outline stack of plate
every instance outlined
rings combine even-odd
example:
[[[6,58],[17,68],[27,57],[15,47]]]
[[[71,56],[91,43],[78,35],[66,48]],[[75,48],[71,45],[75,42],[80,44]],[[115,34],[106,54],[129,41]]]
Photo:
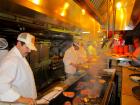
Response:
[[[133,74],[129,75],[129,78],[135,82],[140,83],[140,74]]]

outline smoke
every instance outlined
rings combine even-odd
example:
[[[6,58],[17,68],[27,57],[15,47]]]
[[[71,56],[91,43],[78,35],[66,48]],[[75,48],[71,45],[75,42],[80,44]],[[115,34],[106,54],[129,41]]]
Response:
[[[97,55],[98,53],[97,57],[98,56],[95,62],[91,64],[88,70],[87,71],[88,76],[83,79],[83,82],[80,82],[77,87],[77,89],[80,89],[81,90],[80,95],[81,93],[81,97],[88,97],[95,98],[100,97],[101,92],[104,84],[106,81],[102,79],[102,74],[103,76],[104,72],[103,70],[107,67],[107,57],[103,51],[97,48]]]

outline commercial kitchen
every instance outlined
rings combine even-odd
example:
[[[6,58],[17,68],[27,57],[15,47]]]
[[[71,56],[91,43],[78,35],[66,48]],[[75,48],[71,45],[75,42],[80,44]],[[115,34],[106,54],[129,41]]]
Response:
[[[0,0],[0,66],[2,65],[3,60],[14,45],[15,45],[17,36],[21,33],[29,33],[35,36],[35,45],[38,51],[32,51],[26,58],[31,68],[34,77],[37,94],[35,101],[37,105],[140,105],[140,65],[135,64],[133,57],[134,52],[136,48],[133,41],[135,37],[140,38],[140,0]],[[84,49],[86,54],[85,61],[76,65],[76,73],[67,77],[66,68],[64,57],[71,45],[75,45]],[[0,105],[22,105],[16,102],[3,102],[1,97],[3,93],[0,86]],[[78,55],[84,56],[81,51]],[[0,76],[2,76],[2,71],[0,68]],[[24,105],[34,105],[36,104],[21,104]],[[0,77],[0,85],[3,83]],[[140,51],[136,53],[140,56]],[[140,44],[137,42],[139,48]],[[72,59],[71,57],[67,59]]]

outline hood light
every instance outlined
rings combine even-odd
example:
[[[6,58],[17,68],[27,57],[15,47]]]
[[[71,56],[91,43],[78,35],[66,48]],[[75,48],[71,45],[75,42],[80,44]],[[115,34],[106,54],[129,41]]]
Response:
[[[121,1],[120,3],[119,1],[116,5],[116,8],[119,9],[122,7]]]
[[[81,32],[84,34],[89,34],[91,32]]]

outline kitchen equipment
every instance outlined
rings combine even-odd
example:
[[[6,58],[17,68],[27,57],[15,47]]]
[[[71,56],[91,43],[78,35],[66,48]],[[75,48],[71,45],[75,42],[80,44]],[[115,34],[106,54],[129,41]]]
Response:
[[[58,95],[62,93],[63,89],[62,87],[55,87],[54,89],[40,99],[38,101],[37,99],[37,104],[40,105],[45,105],[49,104],[49,101],[53,99],[58,96]]]
[[[6,48],[8,47],[8,43],[6,39],[4,38],[0,38],[0,62],[4,56],[5,58],[5,56],[8,52],[8,50]]]
[[[63,94],[63,93],[59,95],[59,96],[54,99],[50,101],[49,105],[56,105],[57,102],[57,105],[63,105],[68,102],[72,104],[73,105],[94,105],[92,104],[98,105],[102,105],[100,104],[105,105],[101,103],[106,100],[103,100],[105,96],[106,92],[109,88],[108,89],[109,83],[110,79],[111,81],[111,76],[109,75],[102,75],[100,79],[103,79],[107,81],[103,84],[98,83],[98,79],[96,82],[96,78],[92,77],[88,76],[90,75],[85,75],[76,82],[71,85],[70,87],[63,91],[66,92],[70,92],[75,93],[75,96],[73,97],[68,97]]]
[[[0,38],[0,50],[4,49],[8,47],[8,43],[6,39],[2,38]]]
[[[136,86],[132,88],[132,92],[136,98],[140,100],[140,86]]]
[[[140,74],[132,74],[130,75],[129,76],[129,77],[131,80],[135,82],[140,83]]]

